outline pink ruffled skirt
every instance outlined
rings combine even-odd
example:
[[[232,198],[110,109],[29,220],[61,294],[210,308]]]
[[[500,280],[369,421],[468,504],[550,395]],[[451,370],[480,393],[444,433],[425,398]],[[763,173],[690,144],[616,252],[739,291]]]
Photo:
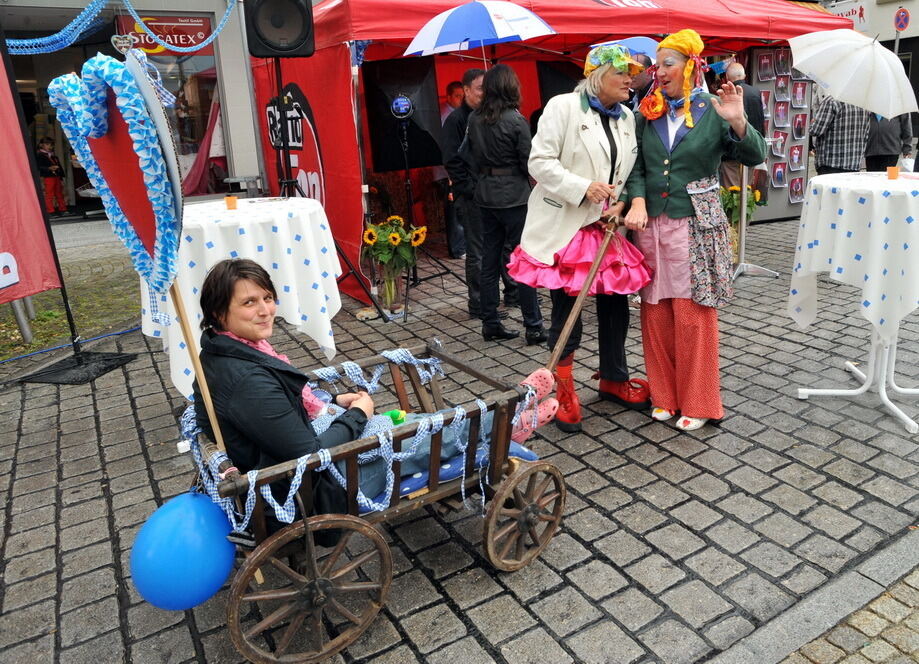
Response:
[[[567,295],[576,296],[581,291],[604,237],[604,229],[592,224],[579,230],[568,244],[554,255],[554,263],[550,265],[544,264],[528,254],[518,245],[512,253],[507,271],[514,280],[536,288],[563,289]],[[652,272],[640,251],[616,232],[601,263],[596,279],[588,291],[588,295],[607,294],[628,294],[635,293],[651,281]]]

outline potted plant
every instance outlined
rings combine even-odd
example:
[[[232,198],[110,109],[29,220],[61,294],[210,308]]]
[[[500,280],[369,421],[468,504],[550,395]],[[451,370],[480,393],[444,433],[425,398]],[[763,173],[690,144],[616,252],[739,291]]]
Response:
[[[397,215],[391,215],[381,224],[368,224],[363,235],[363,254],[379,265],[380,282],[380,297],[382,307],[391,314],[395,314],[401,307],[399,303],[401,299],[403,271],[416,264],[416,248],[426,240],[427,227],[406,226],[404,219]]]

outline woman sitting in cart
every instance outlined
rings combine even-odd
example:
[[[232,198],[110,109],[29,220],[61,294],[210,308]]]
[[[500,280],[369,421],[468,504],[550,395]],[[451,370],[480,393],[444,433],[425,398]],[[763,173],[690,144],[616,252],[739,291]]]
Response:
[[[272,334],[276,310],[276,291],[269,275],[260,265],[248,259],[228,259],[216,264],[209,272],[203,284],[200,301],[203,314],[201,325],[203,331],[200,356],[228,454],[240,471],[263,468],[362,438],[365,425],[374,413],[374,402],[367,392],[338,394],[333,402],[343,411],[323,433],[317,434],[311,422],[319,415],[334,407],[314,394],[308,383],[309,377],[291,365],[287,357],[276,352],[268,341]],[[381,458],[360,466],[360,489],[369,497],[377,496],[385,488],[387,468]],[[342,512],[343,491],[330,482],[320,482],[314,496],[317,512]],[[416,454],[401,463],[403,476],[427,469],[430,440],[421,443]],[[552,390],[551,375],[542,369],[527,379],[541,396]],[[441,457],[444,461],[460,453],[451,429],[447,426],[443,433]],[[523,415],[511,438],[522,443],[531,433],[532,416]],[[539,425],[551,420],[558,406],[554,399],[545,399],[538,409]],[[204,408],[197,408],[198,425],[209,435],[212,429]],[[203,403],[196,380],[194,386],[195,403]]]

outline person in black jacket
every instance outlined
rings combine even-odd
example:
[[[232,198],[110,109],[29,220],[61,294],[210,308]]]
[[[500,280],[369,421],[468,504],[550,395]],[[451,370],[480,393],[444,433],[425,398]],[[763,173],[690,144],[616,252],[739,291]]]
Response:
[[[254,261],[242,258],[222,260],[210,270],[201,289],[202,339],[200,357],[228,455],[240,472],[264,468],[361,438],[369,418],[374,415],[374,402],[367,392],[337,394],[333,404],[325,404],[310,389],[307,375],[291,365],[285,356],[276,353],[270,343],[276,311],[276,290],[267,272]],[[347,512],[344,491],[325,473],[314,474],[314,508],[316,513]],[[359,487],[368,498],[375,498],[385,489],[387,466],[381,458],[359,466]],[[403,476],[427,470],[429,464],[430,436],[419,442],[416,453],[401,462]],[[468,437],[468,421],[459,433],[448,427],[442,434],[441,458],[443,462],[461,453],[461,441]],[[532,432],[533,413],[525,414],[513,431],[514,441],[523,442]],[[537,412],[540,426],[553,418],[558,403],[553,399],[545,399]],[[317,435],[312,421],[326,409],[336,416],[327,429]],[[198,426],[213,438],[213,428],[204,407],[195,408]],[[275,481],[271,488],[277,500],[284,501],[289,486]],[[198,380],[194,382],[195,404],[203,403]],[[482,428],[490,431],[492,412],[483,417]],[[410,414],[405,421],[421,418],[425,414]]]
[[[276,291],[267,272],[255,262],[247,259],[223,260],[210,270],[202,287],[201,304],[203,314],[200,358],[229,457],[241,472],[264,468],[360,438],[367,420],[373,413],[374,404],[367,392],[339,394],[335,403],[347,410],[320,435],[314,431],[303,399],[314,395],[303,393],[309,377],[288,363],[286,357],[276,354],[268,341],[272,333],[276,310]],[[314,505],[316,513],[347,512],[344,491],[324,473],[314,476]],[[373,497],[385,484],[385,468],[372,470],[369,464],[362,466],[362,484],[371,483],[366,492]],[[211,424],[204,407],[196,408],[197,425],[213,437]],[[197,379],[194,383],[194,403],[203,404]],[[286,489],[272,487],[276,497],[283,501]]]
[[[749,125],[756,129],[760,134],[764,134],[764,124],[765,120],[761,96],[758,89],[745,82],[745,69],[739,62],[733,62],[725,69],[725,80],[733,83],[742,91],[744,109]],[[723,187],[740,186],[740,163],[729,154],[730,158],[723,159],[720,171],[721,183]],[[748,184],[753,178],[748,176]]]
[[[466,245],[465,272],[468,295],[467,307],[470,315],[476,318],[482,318],[480,298],[480,279],[482,264],[482,222],[479,207],[473,200],[477,175],[471,168],[468,149],[461,150],[466,134],[469,116],[482,104],[484,69],[472,68],[465,72],[462,79],[464,95],[463,101],[445,120],[443,126],[444,165],[448,173],[457,218],[463,229]],[[501,277],[503,282],[504,301],[507,306],[515,306],[518,301],[516,282],[509,277],[506,268],[502,264]],[[505,247],[505,254],[508,259],[512,248]]]
[[[67,206],[64,196],[62,182],[64,175],[61,163],[54,151],[54,141],[49,137],[44,137],[39,142],[36,158],[39,174],[42,179],[46,212],[53,216],[67,212]]]
[[[481,107],[469,116],[468,137],[474,167],[478,172],[474,198],[481,211],[483,231],[483,255],[481,281],[482,333],[485,341],[516,338],[520,333],[505,328],[500,322],[498,315],[499,278],[505,242],[515,248],[519,243],[526,217],[530,187],[527,168],[531,142],[529,123],[518,111],[520,100],[520,83],[514,71],[506,65],[498,64],[486,73],[483,80],[484,95]],[[535,289],[518,283],[519,300],[525,327],[527,345],[541,344],[547,339]]]

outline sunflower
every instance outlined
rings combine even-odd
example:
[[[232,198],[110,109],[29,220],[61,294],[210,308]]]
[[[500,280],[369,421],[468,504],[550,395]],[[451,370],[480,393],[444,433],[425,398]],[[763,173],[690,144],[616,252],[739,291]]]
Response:
[[[388,238],[391,245],[398,246],[401,242],[401,238],[399,234],[395,232],[389,234]]]
[[[411,244],[414,248],[420,245],[425,241],[426,237],[427,228],[428,227],[424,226],[413,230],[411,237]]]
[[[371,246],[375,245],[378,240],[378,234],[374,227],[368,227],[365,231],[363,235],[363,239],[364,243]]]
[[[757,203],[759,203],[761,199],[761,192],[758,188],[757,190],[754,190],[754,198]]]
[[[738,186],[729,186],[728,189],[728,191],[740,191],[740,187]]]
[[[389,224],[396,224],[400,226],[404,226],[404,220],[401,216],[397,215],[392,215],[386,218],[386,222]]]

